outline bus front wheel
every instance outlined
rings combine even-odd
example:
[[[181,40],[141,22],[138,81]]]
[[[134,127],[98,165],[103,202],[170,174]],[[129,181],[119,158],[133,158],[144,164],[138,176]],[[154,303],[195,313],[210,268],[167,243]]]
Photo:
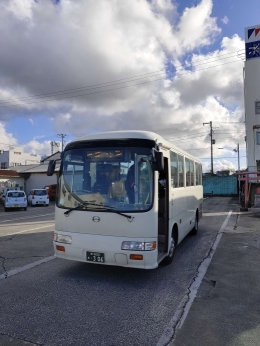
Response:
[[[198,231],[198,211],[196,214],[194,227],[193,228],[190,233],[190,235],[197,235]]]
[[[173,260],[177,244],[178,234],[178,232],[176,228],[174,228],[172,232],[172,234],[170,240],[170,249],[168,255],[164,258],[163,262],[165,265],[169,265]]]

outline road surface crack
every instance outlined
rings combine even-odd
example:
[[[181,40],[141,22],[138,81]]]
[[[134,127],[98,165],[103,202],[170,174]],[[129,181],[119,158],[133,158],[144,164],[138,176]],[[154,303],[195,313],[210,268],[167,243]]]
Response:
[[[25,339],[17,337],[15,337],[6,333],[0,332],[0,335],[4,337],[9,338],[8,342],[9,341],[14,342],[12,341],[18,340],[22,341],[29,345],[36,346],[44,346],[44,344],[43,343],[35,342],[31,342]]]
[[[2,267],[4,271],[5,278],[7,278],[7,271],[5,267],[5,261],[7,259],[1,256],[0,257],[2,260]]]

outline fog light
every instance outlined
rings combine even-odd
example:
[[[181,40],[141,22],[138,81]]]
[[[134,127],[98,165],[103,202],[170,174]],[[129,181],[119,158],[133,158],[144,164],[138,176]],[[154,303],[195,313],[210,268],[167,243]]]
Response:
[[[143,255],[133,254],[131,254],[130,257],[131,260],[143,260]]]
[[[56,250],[60,251],[65,252],[65,247],[64,246],[56,245]]]

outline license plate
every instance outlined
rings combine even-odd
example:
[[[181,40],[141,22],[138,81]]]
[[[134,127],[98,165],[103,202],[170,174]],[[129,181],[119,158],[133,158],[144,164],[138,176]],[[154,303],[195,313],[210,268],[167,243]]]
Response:
[[[18,206],[19,205],[15,204],[14,207],[17,208]]]
[[[105,262],[104,253],[92,252],[87,252],[87,261],[99,263],[103,263]]]
[[[41,204],[44,202],[40,201],[37,203]]]

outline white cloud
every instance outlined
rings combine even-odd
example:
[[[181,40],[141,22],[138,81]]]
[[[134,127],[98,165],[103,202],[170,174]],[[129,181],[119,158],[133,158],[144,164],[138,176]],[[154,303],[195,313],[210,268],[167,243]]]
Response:
[[[227,24],[229,21],[228,17],[226,16],[225,16],[220,20],[225,24]]]
[[[15,138],[14,139],[11,133],[7,133],[3,124],[0,123],[0,139],[1,137],[0,144],[0,150],[9,150],[9,146],[12,145],[17,145],[17,142]]]
[[[243,95],[242,62],[232,62],[236,59],[236,52],[244,47],[242,40],[236,35],[230,38],[224,36],[220,48],[203,55],[203,47],[209,48],[221,31],[212,15],[213,0],[201,0],[198,5],[185,9],[183,13],[178,14],[176,4],[169,0],[115,0],[61,1],[56,5],[52,1],[10,0],[6,6],[5,2],[0,2],[0,45],[5,48],[0,50],[0,98],[9,102],[9,107],[0,107],[0,121],[5,122],[10,121],[15,117],[24,117],[33,124],[37,116],[44,115],[51,119],[54,132],[67,134],[74,137],[102,130],[131,129],[159,130],[172,141],[185,149],[198,148],[193,154],[202,157],[208,154],[208,130],[201,124],[212,120],[215,127],[222,123],[222,127],[232,132],[231,126],[222,122],[238,121],[243,118]],[[37,139],[28,143],[27,148],[41,154],[51,148],[49,142],[40,143]],[[178,67],[176,76],[171,80],[165,81],[165,66],[170,61]],[[240,140],[238,132],[233,131],[228,140],[233,144]],[[217,138],[221,145],[227,145],[227,138],[221,138],[220,133]],[[185,59],[193,68],[190,73],[182,63]],[[142,78],[145,74],[160,71],[152,77]],[[102,89],[98,84],[111,81]],[[130,77],[137,77],[130,82],[124,81]],[[36,98],[27,98],[31,95],[43,95]],[[50,96],[47,95],[56,91],[64,91]],[[10,107],[10,99],[17,104]],[[112,82],[121,80],[119,85]]]

